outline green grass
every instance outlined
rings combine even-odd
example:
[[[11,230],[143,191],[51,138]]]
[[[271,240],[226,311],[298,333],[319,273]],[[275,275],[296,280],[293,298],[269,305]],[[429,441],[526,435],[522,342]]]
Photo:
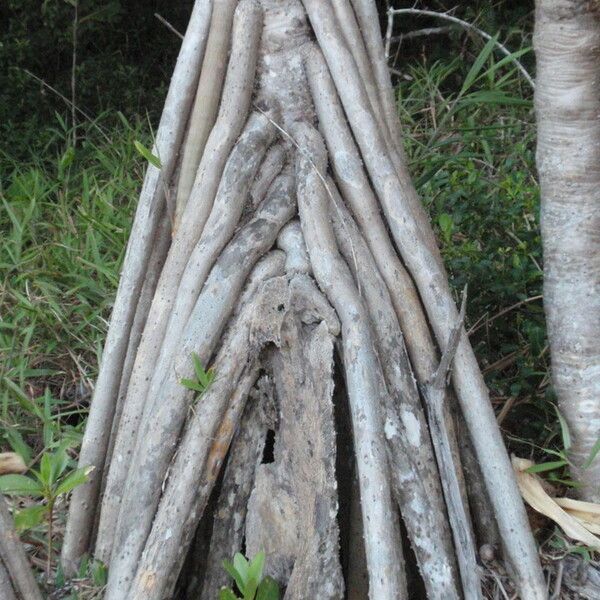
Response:
[[[74,149],[70,142],[70,132],[58,116],[52,139],[44,155],[17,164],[8,154],[0,155],[0,229],[2,236],[0,247],[0,271],[3,275],[0,285],[0,401],[1,434],[18,431],[39,451],[42,444],[40,411],[33,410],[31,403],[46,407],[49,418],[77,425],[96,374],[124,250],[145,164],[134,147],[134,140],[147,138],[141,125],[130,125],[122,118],[101,118],[99,124],[89,125],[85,139]],[[99,126],[110,130],[109,138],[99,132]],[[47,387],[51,400],[43,401]]]

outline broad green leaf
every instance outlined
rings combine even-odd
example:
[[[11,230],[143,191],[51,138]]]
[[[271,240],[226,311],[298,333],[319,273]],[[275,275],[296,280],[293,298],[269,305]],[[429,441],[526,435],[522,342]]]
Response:
[[[29,529],[33,528],[42,523],[47,512],[47,505],[35,505],[15,512],[14,519],[15,528],[19,533]]]
[[[525,472],[530,473],[539,473],[553,470],[564,466],[569,463],[563,459],[558,461],[554,461],[537,464],[530,467],[525,470]]]
[[[46,486],[50,487],[54,481],[53,476],[52,459],[51,454],[47,452],[42,455],[40,463],[39,472],[39,476],[40,482]]]
[[[257,583],[261,580],[264,567],[265,559],[265,555],[264,551],[260,551],[250,562],[248,570],[248,577],[254,579]]]
[[[39,497],[43,496],[43,490],[41,484],[33,479],[22,475],[10,474],[8,475],[0,476],[0,492],[9,495],[25,495]]]
[[[66,469],[69,463],[69,457],[65,450],[60,446],[59,449],[53,453],[51,457],[53,478],[53,482],[58,480],[62,476]]]
[[[189,389],[200,393],[204,392],[204,388],[201,384],[196,381],[188,379],[182,379],[180,382],[183,386]]]
[[[244,590],[243,595],[244,600],[254,600],[258,585],[259,582],[255,579],[250,576],[246,581]]]
[[[139,141],[135,140],[134,145],[138,152],[150,163],[154,166],[159,169],[162,167],[159,157],[156,156],[147,148]]]
[[[237,596],[236,596],[230,588],[226,588],[224,587],[220,589],[219,594],[219,600],[238,600]]]
[[[242,593],[245,586],[245,581],[238,572],[235,566],[228,560],[224,560],[222,564],[227,573],[233,578],[236,584]]]
[[[83,467],[85,468],[80,468],[72,472],[61,481],[55,491],[55,495],[58,496],[62,494],[68,493],[78,486],[86,482],[87,482],[89,473],[93,470],[93,467]]]
[[[497,34],[488,41],[474,62],[463,83],[459,96],[462,96],[470,88],[477,78],[485,63],[493,51],[498,39],[498,34]]]
[[[240,577],[244,585],[243,589],[240,586],[240,590],[243,594],[244,592],[249,575],[249,564],[246,558],[239,552],[234,555],[233,562],[234,566]]]
[[[261,582],[259,586],[257,591],[256,600],[279,600],[280,592],[278,584],[271,578],[267,576]]]

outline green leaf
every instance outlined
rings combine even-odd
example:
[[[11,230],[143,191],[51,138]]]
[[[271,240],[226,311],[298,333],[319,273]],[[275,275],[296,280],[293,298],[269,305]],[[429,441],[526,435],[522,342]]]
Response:
[[[267,576],[261,582],[259,586],[257,591],[256,600],[279,600],[280,594],[279,587],[276,581],[271,578]]]
[[[201,384],[196,381],[189,379],[182,379],[180,382],[183,386],[189,389],[200,393],[204,392],[204,388]]]
[[[445,213],[441,213],[438,218],[438,223],[441,231],[446,242],[450,242],[452,233],[454,227],[454,223],[452,217]]]
[[[93,469],[93,467],[83,467],[85,468],[80,468],[72,472],[61,481],[55,491],[55,495],[58,496],[70,492],[76,487],[88,481],[88,475]]]
[[[5,436],[13,451],[21,456],[25,464],[29,466],[32,460],[32,450],[24,440],[20,432],[16,428],[11,428],[6,431]]]
[[[472,85],[478,77],[479,74],[485,63],[493,51],[498,39],[498,34],[497,34],[488,41],[474,62],[463,83],[459,96],[462,96]]]
[[[249,577],[249,564],[246,558],[242,554],[238,552],[234,556],[233,562],[234,566],[240,577],[243,583],[243,588],[238,586],[243,594]]]
[[[32,529],[42,523],[47,512],[47,505],[35,505],[15,512],[14,519],[15,528],[20,533],[28,529]]]
[[[159,157],[156,156],[147,148],[139,141],[135,140],[134,145],[138,152],[150,163],[154,166],[159,169],[162,167]]]
[[[58,480],[62,476],[66,469],[69,463],[69,456],[64,448],[60,447],[58,450],[51,455],[53,482]]]
[[[238,598],[233,592],[230,588],[226,588],[224,587],[220,589],[219,594],[219,600],[238,600]]]
[[[511,53],[510,55],[506,56],[487,70],[486,72],[481,75],[478,79],[492,74],[509,63],[516,63],[519,58],[524,55],[532,51],[533,47],[526,47]]]
[[[202,380],[201,379],[204,375],[204,369],[198,356],[196,352],[192,353],[192,359],[194,367],[195,372],[198,380]]]
[[[251,561],[249,565],[248,572],[248,577],[253,579],[258,582],[261,580],[264,567],[265,559],[265,555],[264,551],[260,551]]]
[[[61,563],[59,562],[57,566],[55,580],[54,584],[57,589],[64,587],[65,583],[65,579],[64,570]]]
[[[237,586],[242,593],[245,586],[245,581],[238,572],[235,566],[228,560],[224,560],[222,564],[227,573],[233,578]]]
[[[25,495],[37,497],[43,497],[43,490],[40,483],[31,478],[22,475],[12,474],[0,476],[0,492],[9,495]]]
[[[583,468],[586,469],[590,467],[597,455],[600,450],[600,438],[598,438],[591,450],[589,455],[583,465]]]
[[[90,571],[91,577],[93,584],[97,587],[103,587],[107,584],[108,571],[107,567],[102,561],[98,560],[93,560],[90,567]]]
[[[51,455],[47,452],[42,455],[40,463],[39,474],[39,478],[41,483],[48,487],[52,486],[53,480],[53,473]]]
[[[525,470],[525,472],[530,473],[538,473],[550,471],[564,466],[569,463],[563,459],[558,461],[554,461],[537,464],[530,467]]]
[[[246,582],[243,596],[244,600],[254,600],[258,585],[258,581],[251,577],[249,577]]]
[[[561,434],[564,451],[568,451],[571,446],[571,438],[567,423],[566,421],[556,406],[555,408],[561,429]]]

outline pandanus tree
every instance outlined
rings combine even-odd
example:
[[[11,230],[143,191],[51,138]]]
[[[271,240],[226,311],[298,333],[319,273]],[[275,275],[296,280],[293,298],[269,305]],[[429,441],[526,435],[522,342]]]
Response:
[[[63,567],[72,573],[86,551],[109,565],[106,600],[159,599],[173,596],[213,599],[223,582],[221,561],[239,550],[267,553],[267,571],[279,581],[288,599],[329,598],[364,597],[356,587],[364,571],[370,599],[408,598],[407,573],[415,562],[428,598],[482,598],[478,546],[495,544],[524,599],[544,599],[546,588],[527,517],[480,371],[447,280],[431,226],[409,177],[374,0],[196,0],[174,71],[147,172],[134,221],[80,456],[80,466],[95,467],[88,482],[72,494],[62,554]]]

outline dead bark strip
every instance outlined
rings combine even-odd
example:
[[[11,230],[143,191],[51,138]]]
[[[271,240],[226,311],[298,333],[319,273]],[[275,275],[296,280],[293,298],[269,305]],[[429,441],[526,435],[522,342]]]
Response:
[[[17,593],[21,600],[42,600],[41,592],[36,582],[28,560],[18,535],[14,528],[13,519],[2,496],[0,494],[0,564],[8,575],[12,586],[7,593],[7,599],[11,590]]]
[[[264,548],[267,552],[267,570],[276,567],[282,553],[278,551],[282,536],[277,534],[284,531],[293,543],[291,572],[287,581],[285,600],[303,600],[307,598],[322,598],[326,600],[342,600],[344,587],[339,558],[339,533],[337,523],[337,487],[335,481],[335,458],[336,454],[332,399],[333,337],[326,322],[322,321],[316,326],[303,324],[295,310],[283,322],[280,348],[273,353],[272,364],[280,415],[274,452],[275,463],[260,465],[257,474],[257,485],[250,500],[246,531],[248,552],[252,555]],[[292,508],[291,521],[277,500],[282,492],[291,500]],[[261,479],[267,482],[261,486]]]
[[[268,279],[259,289],[256,295],[243,308],[236,322],[226,336],[214,366],[217,377],[196,406],[189,426],[180,445],[171,469],[173,475],[169,478],[137,571],[137,575],[129,594],[130,598],[162,598],[170,573],[178,573],[177,562],[183,560],[193,532],[211,492],[240,418],[249,389],[256,379],[255,358],[267,343],[279,343],[281,321],[289,304],[288,282],[285,278]],[[195,495],[184,493],[190,489],[199,490]],[[254,371],[254,378],[241,374]],[[242,376],[245,380],[244,385],[236,384]],[[232,400],[227,408],[227,401],[232,395]]]
[[[162,164],[161,170],[149,164],[136,213],[113,310],[101,367],[87,424],[79,460],[81,467],[95,466],[87,483],[76,488],[71,499],[67,529],[64,536],[61,561],[67,573],[74,573],[79,559],[89,545],[109,436],[116,400],[131,327],[139,294],[142,287],[156,226],[165,202],[164,191],[172,172],[198,79],[205,42],[208,34],[211,3],[207,0],[196,0],[172,78],[156,138],[154,153],[158,155]]]
[[[569,455],[574,465],[573,474],[581,484],[578,493],[584,500],[600,502],[600,458],[589,461],[592,451],[600,436],[600,278],[600,213],[598,209],[600,193],[600,11],[597,3],[568,0],[537,0],[534,43],[537,63],[535,102],[538,131],[537,162],[541,188],[541,222],[544,259],[544,305],[547,319],[552,363],[552,376],[560,407],[573,437]]]
[[[262,459],[267,430],[275,428],[275,419],[274,388],[271,375],[263,375],[252,391],[231,446],[221,489],[215,510],[210,546],[206,554],[207,564],[200,595],[198,589],[187,591],[200,596],[200,600],[214,600],[218,595],[220,588],[228,583],[228,576],[222,565],[224,560],[229,560],[237,552],[241,552],[244,538],[248,500],[255,484],[256,471]]]

